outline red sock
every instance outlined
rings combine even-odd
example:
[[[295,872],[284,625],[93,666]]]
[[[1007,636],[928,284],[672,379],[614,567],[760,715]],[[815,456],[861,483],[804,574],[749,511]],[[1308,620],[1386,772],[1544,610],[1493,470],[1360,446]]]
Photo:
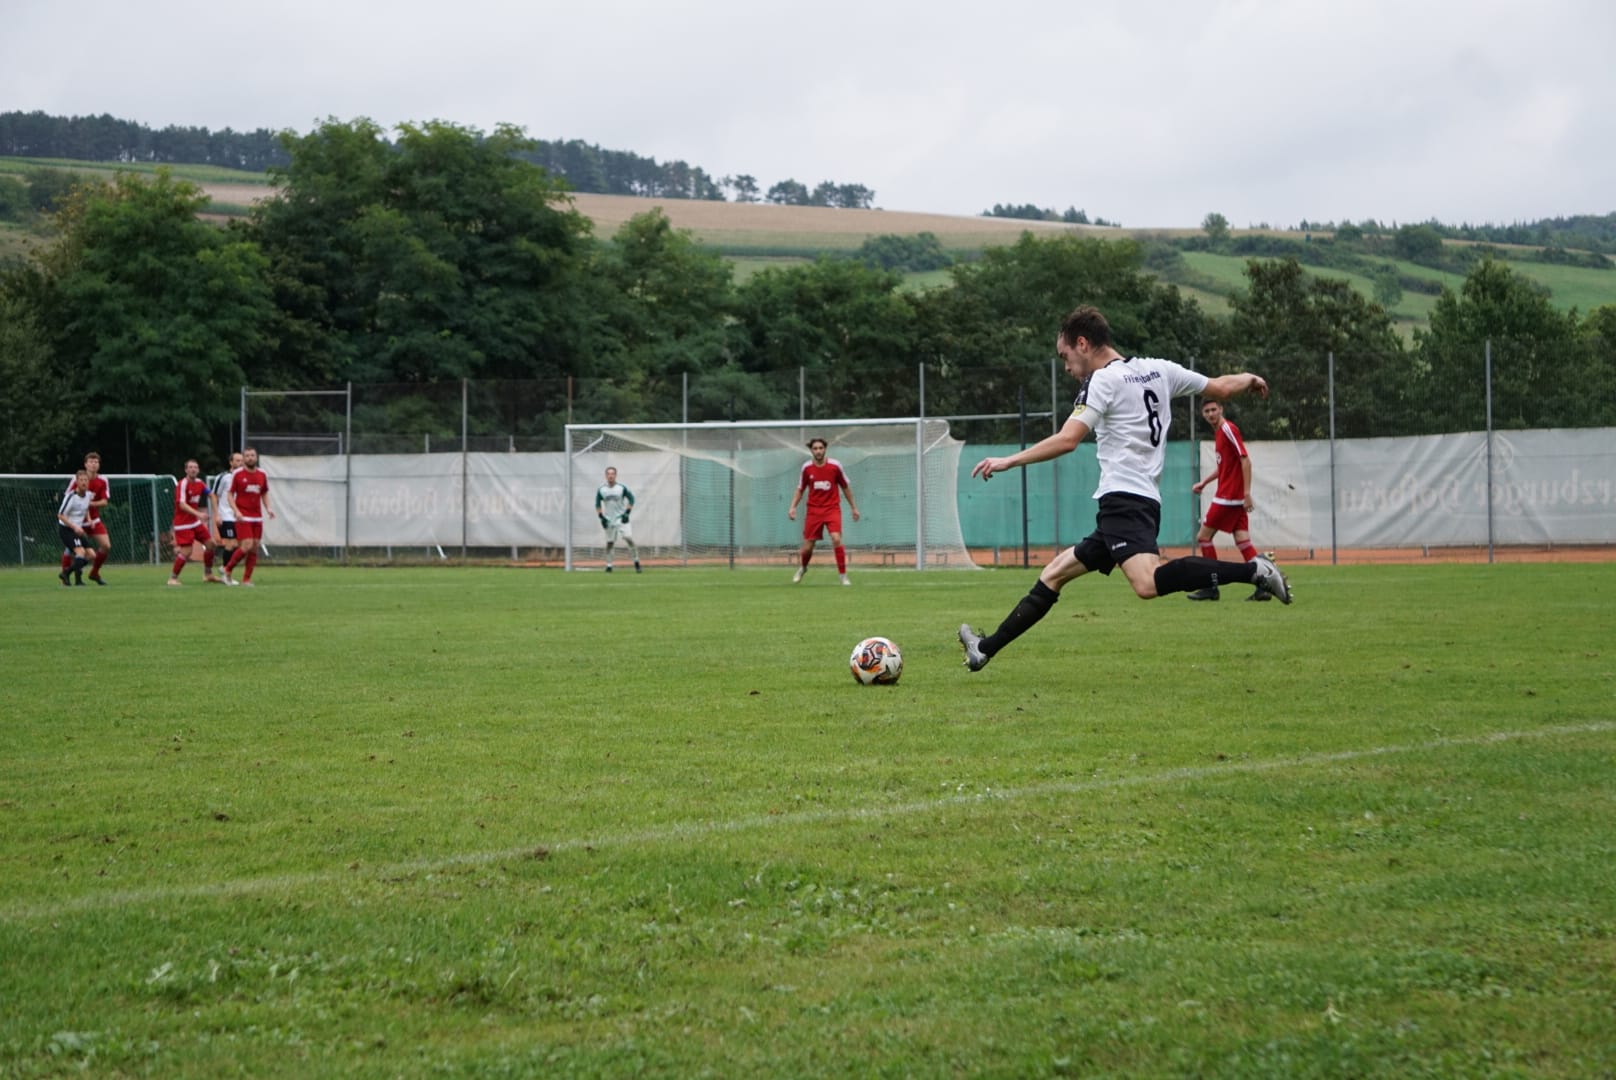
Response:
[[[1237,545],[1242,559],[1249,562],[1255,559],[1258,555],[1257,548],[1248,540]]]
[[[177,556],[172,566],[171,575],[178,579],[187,560],[184,555]]]
[[[845,548],[840,545],[834,546],[834,553],[837,567],[839,574],[845,574],[847,569],[846,555]]]
[[[805,570],[812,558],[812,549],[799,553],[800,566]]]
[[[250,581],[252,577],[257,561],[256,547],[246,557],[246,568],[243,580]]]
[[[65,571],[71,567],[73,558],[72,553],[64,550],[61,560],[61,568]]]
[[[225,566],[225,574],[231,573],[244,556],[244,550],[238,547],[232,551]]]
[[[205,549],[204,556],[204,565],[206,573],[211,574],[214,561],[214,557],[212,549]]]
[[[91,573],[92,576],[98,576],[101,568],[107,559],[109,554],[108,550],[97,548]]]
[[[1200,552],[1203,557],[1208,559],[1217,560],[1215,543],[1211,542],[1200,543]]]

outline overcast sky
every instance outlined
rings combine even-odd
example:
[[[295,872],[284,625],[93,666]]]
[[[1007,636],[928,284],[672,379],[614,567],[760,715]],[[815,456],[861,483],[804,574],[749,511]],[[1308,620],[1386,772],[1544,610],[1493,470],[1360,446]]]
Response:
[[[0,35],[0,109],[79,115],[107,113],[148,125],[312,130],[322,119],[367,117],[383,125],[438,119],[486,130],[510,122],[538,139],[581,141],[702,168],[715,179],[748,173],[765,189],[779,180],[865,184],[882,208],[974,215],[998,203],[1077,209],[1129,226],[1196,226],[1214,210],[1238,227],[1323,220],[1503,223],[1616,209],[1616,5],[1606,0],[1220,0],[824,0],[786,4],[767,0],[455,0],[278,0],[272,3],[184,3],[177,0],[6,0]]]

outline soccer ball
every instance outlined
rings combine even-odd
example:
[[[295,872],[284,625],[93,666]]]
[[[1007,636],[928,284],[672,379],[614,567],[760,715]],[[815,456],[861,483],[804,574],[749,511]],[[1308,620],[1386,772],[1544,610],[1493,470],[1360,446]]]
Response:
[[[850,667],[853,678],[862,685],[891,685],[899,681],[904,663],[898,646],[889,639],[877,636],[864,639],[855,646],[850,657]]]

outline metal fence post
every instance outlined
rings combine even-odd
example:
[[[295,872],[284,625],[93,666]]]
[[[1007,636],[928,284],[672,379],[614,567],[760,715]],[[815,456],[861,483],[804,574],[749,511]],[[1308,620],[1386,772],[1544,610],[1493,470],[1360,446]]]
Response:
[[[1338,560],[1335,451],[1336,447],[1334,366],[1332,349],[1327,355],[1327,377],[1329,412],[1329,488],[1331,504],[1330,516],[1332,565],[1336,565]]]
[[[1490,337],[1484,344],[1486,433],[1486,461],[1488,560],[1490,565],[1494,560],[1494,510],[1493,495],[1494,481],[1493,448],[1494,437],[1493,428],[1492,393],[1492,353]]]

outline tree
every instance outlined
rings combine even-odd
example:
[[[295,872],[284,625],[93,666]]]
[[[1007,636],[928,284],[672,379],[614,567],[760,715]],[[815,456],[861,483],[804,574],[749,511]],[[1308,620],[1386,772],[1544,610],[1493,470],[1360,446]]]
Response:
[[[721,182],[725,188],[734,192],[736,203],[753,203],[758,201],[759,188],[756,179],[747,173],[731,177],[727,177]]]
[[[1220,245],[1228,240],[1230,233],[1229,221],[1222,213],[1212,212],[1206,215],[1202,223],[1202,228],[1207,235],[1209,242],[1214,246]]]
[[[603,279],[601,333],[592,374],[600,376],[581,397],[577,412],[613,422],[652,421],[678,415],[684,373],[699,375],[723,367],[730,358],[731,265],[721,256],[698,246],[688,231],[675,230],[660,208],[632,217],[599,252],[596,268]],[[597,395],[611,393],[609,402]]]
[[[1587,390],[1594,373],[1588,343],[1579,333],[1576,314],[1556,311],[1546,291],[1502,262],[1487,257],[1467,277],[1458,294],[1445,288],[1431,314],[1428,331],[1416,333],[1416,354],[1422,362],[1423,378],[1417,399],[1424,403],[1426,430],[1480,430],[1486,425],[1485,378],[1487,346],[1492,348],[1494,424],[1503,428],[1554,427],[1586,424],[1607,407],[1590,400]]]
[[[1093,304],[1106,313],[1120,350],[1184,360],[1200,355],[1209,341],[1210,325],[1194,303],[1184,301],[1176,288],[1159,284],[1143,267],[1143,251],[1135,241],[1066,236],[1039,239],[1026,232],[1014,245],[987,249],[979,261],[954,267],[954,288],[928,291],[919,297],[922,355],[928,365],[928,411],[935,413],[997,413],[1015,410],[1021,390],[1031,390],[1036,401],[1047,395],[1055,338],[1063,317],[1080,302]]]
[[[120,172],[111,185],[78,188],[58,218],[59,241],[43,253],[40,318],[53,343],[57,369],[86,385],[87,434],[100,441],[131,442],[137,449],[132,469],[173,469],[175,461],[206,452],[236,413],[244,372],[267,351],[275,316],[263,258],[251,243],[197,220],[208,199],[196,186],[159,171],[153,180]]]
[[[18,178],[0,174],[0,221],[19,221],[32,214],[32,208],[29,203],[29,194],[27,186]]]
[[[940,240],[934,233],[926,231],[914,236],[888,234],[867,238],[853,254],[853,258],[873,268],[903,272],[921,272],[944,269],[953,264],[953,258],[944,250]]]
[[[1366,299],[1343,280],[1308,275],[1294,259],[1247,261],[1248,291],[1231,299],[1232,313],[1224,340],[1209,371],[1253,370],[1270,381],[1272,397],[1265,406],[1252,399],[1241,403],[1241,426],[1247,437],[1320,439],[1330,433],[1330,357],[1334,353],[1336,433],[1344,437],[1395,433],[1401,421],[1394,415],[1397,404],[1407,398],[1388,381],[1404,369],[1402,343],[1384,309]]]
[[[1443,246],[1442,236],[1435,227],[1427,224],[1403,226],[1397,230],[1393,239],[1394,250],[1399,257],[1410,261],[1427,264],[1440,262]]]
[[[588,222],[567,204],[564,189],[547,171],[520,159],[533,145],[519,129],[503,126],[487,137],[477,130],[439,122],[401,125],[396,145],[390,146],[370,120],[328,122],[306,137],[287,137],[291,164],[272,173],[282,193],[254,208],[251,228],[272,263],[278,300],[293,324],[284,337],[292,346],[276,358],[277,377],[293,385],[339,377],[365,381],[420,382],[463,378],[524,378],[579,370],[592,319],[581,276],[588,245]]]
[[[28,302],[22,296],[0,287],[0,471],[35,472],[58,468],[72,460],[68,445],[86,396],[83,384],[68,379],[53,366],[53,353],[46,333]]]
[[[767,202],[782,205],[804,206],[811,204],[811,197],[807,186],[793,179],[789,179],[778,182],[770,187],[765,198]]]
[[[736,359],[744,370],[761,373],[806,370],[809,415],[832,416],[913,415],[917,407],[913,366],[917,358],[915,304],[901,289],[902,277],[848,260],[822,258],[812,264],[765,270],[739,287],[736,299]]]
[[[1594,309],[1580,327],[1588,357],[1588,383],[1583,396],[1590,406],[1586,422],[1600,426],[1616,426],[1616,304],[1607,304]]]

